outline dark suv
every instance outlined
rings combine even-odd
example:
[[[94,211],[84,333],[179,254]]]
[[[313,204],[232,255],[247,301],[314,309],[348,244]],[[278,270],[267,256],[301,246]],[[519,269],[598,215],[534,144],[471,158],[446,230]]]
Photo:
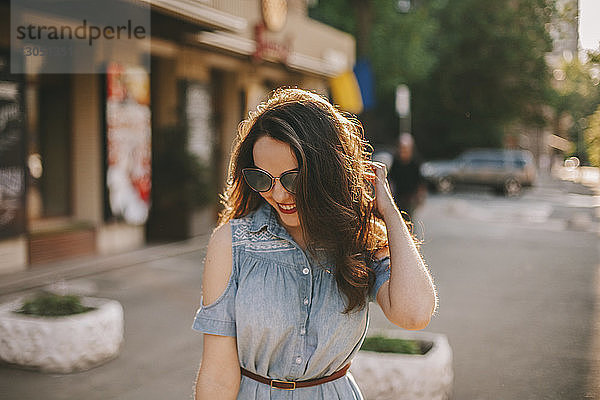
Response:
[[[519,195],[523,186],[530,186],[535,182],[536,172],[533,156],[529,151],[523,150],[488,149],[475,149],[466,151],[454,160],[444,161],[432,161],[424,163],[421,168],[422,174],[432,187],[441,192],[446,193],[453,191],[456,184],[472,184],[489,186],[509,196]]]

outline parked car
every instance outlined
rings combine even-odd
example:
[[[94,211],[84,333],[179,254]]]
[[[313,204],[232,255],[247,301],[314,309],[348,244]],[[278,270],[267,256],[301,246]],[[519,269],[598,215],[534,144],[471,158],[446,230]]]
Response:
[[[452,192],[457,184],[474,184],[492,187],[508,196],[520,195],[522,187],[533,185],[537,176],[534,160],[531,152],[524,150],[486,149],[472,149],[464,152],[454,160],[438,161],[432,161],[424,163],[421,168],[421,173],[431,186],[438,191],[444,193]]]

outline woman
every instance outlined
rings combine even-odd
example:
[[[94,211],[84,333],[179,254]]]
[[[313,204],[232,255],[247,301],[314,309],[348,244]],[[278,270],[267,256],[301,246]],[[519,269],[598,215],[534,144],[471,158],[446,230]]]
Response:
[[[363,399],[347,368],[366,334],[368,301],[377,301],[390,322],[407,329],[423,329],[436,308],[436,295],[431,277],[391,196],[384,165],[370,162],[368,148],[359,123],[346,117],[319,95],[298,89],[280,89],[239,127],[239,135],[232,154],[229,168],[230,174],[223,197],[224,209],[208,246],[203,279],[203,297],[192,328],[205,334],[202,361],[196,384],[196,400],[235,399]]]

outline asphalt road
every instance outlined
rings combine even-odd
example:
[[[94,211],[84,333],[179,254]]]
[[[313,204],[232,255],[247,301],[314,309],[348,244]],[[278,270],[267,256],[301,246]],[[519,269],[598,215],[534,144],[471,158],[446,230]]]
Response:
[[[424,240],[422,250],[436,281],[440,297],[440,309],[427,330],[447,334],[454,352],[455,400],[500,399],[580,399],[586,397],[591,358],[599,356],[592,352],[599,253],[595,198],[578,185],[547,183],[516,199],[505,199],[484,191],[464,192],[446,196],[430,196],[424,209],[416,216],[417,230]],[[22,400],[29,399],[120,399],[127,400],[190,399],[196,370],[201,354],[202,337],[189,328],[199,301],[204,240],[192,245],[172,246],[165,250],[157,248],[110,260],[99,260],[95,269],[93,260],[87,268],[64,268],[48,276],[57,277],[62,275],[72,278],[93,270],[93,275],[68,282],[101,296],[117,299],[125,308],[125,341],[119,358],[89,371],[68,375],[56,375],[20,370],[0,364],[0,399]],[[372,327],[384,327],[388,324],[377,308],[372,309]],[[13,286],[7,284],[10,293],[0,291],[0,300],[16,296]]]
[[[591,190],[569,183],[545,182],[544,186],[531,189],[520,198],[508,199],[483,191],[463,192],[446,196],[430,196],[426,207],[416,217],[416,225],[424,241],[423,252],[436,281],[440,299],[439,311],[427,329],[447,334],[454,353],[455,389],[453,398],[464,400],[493,399],[569,399],[600,398],[600,393],[589,387],[591,361],[599,355],[592,353],[598,268],[600,264],[598,226],[599,197],[593,197]],[[387,324],[379,312],[372,316],[376,324]]]

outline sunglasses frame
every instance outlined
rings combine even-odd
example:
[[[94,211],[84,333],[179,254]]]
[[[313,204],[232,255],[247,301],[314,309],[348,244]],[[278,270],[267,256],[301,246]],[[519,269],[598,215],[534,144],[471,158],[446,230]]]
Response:
[[[260,193],[265,193],[270,191],[274,187],[276,179],[280,182],[282,187],[288,192],[295,195],[295,192],[290,190],[281,182],[281,178],[287,175],[292,173],[299,174],[299,171],[296,169],[283,172],[279,177],[273,177],[269,172],[257,167],[242,168],[242,173],[244,180],[249,187],[254,191]],[[266,174],[271,180],[269,188],[261,191],[257,190],[249,184],[246,178],[245,171],[257,171]]]

